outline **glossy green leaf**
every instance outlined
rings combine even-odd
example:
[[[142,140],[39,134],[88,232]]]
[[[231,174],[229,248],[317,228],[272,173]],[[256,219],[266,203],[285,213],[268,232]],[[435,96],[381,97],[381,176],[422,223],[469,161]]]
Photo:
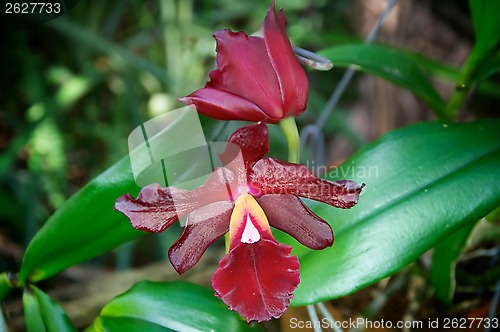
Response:
[[[476,35],[475,48],[479,52],[486,52],[494,46],[500,41],[500,21],[498,18],[498,14],[500,11],[500,1],[496,0],[469,0],[469,4],[471,9],[472,18]]]
[[[463,124],[422,123],[390,132],[373,143],[366,146],[336,169],[329,171],[328,176],[332,179],[351,179],[366,185],[356,206],[349,210],[336,209],[324,204],[315,203],[310,205],[312,209],[331,224],[335,234],[335,242],[333,247],[320,251],[300,250],[301,282],[295,292],[294,305],[302,305],[347,295],[393,274],[412,262],[447,236],[484,216],[500,205],[500,178],[497,173],[500,168],[500,120],[487,120]]]
[[[55,331],[59,332],[72,331],[76,331],[75,327],[74,327],[64,311],[58,304],[42,291],[34,286],[29,286],[25,288],[23,295],[23,304],[26,321],[27,332],[51,332]]]
[[[376,45],[355,44],[338,46],[326,49],[320,52],[320,54],[332,60],[335,66],[340,67],[347,67],[353,64],[356,69],[378,76],[410,91],[424,100],[438,115],[442,113],[445,104],[429,80],[424,74],[415,57],[410,57],[400,51],[387,47]]]
[[[28,278],[34,281],[43,279],[61,271],[72,265],[92,258],[139,236],[144,233],[135,230],[127,223],[119,213],[113,210],[114,203],[117,197],[128,192],[135,194],[139,191],[139,187],[135,184],[128,156],[100,175],[67,201],[46,223],[31,241],[25,253],[19,276],[20,282],[24,282]]]
[[[159,332],[169,332],[174,330],[152,323],[138,319],[130,317],[108,317],[104,318],[104,324],[103,322],[103,318],[99,317],[95,320],[93,325],[86,329],[85,332],[89,332],[116,331],[136,331]]]
[[[450,304],[452,300],[455,288],[455,268],[457,260],[467,243],[472,230],[474,228],[474,224],[470,224],[447,237],[438,243],[434,249],[430,274],[431,283],[434,288],[437,297],[444,302]]]
[[[230,311],[224,303],[213,295],[213,291],[200,286],[183,282],[168,282],[161,283],[144,281],[135,285],[125,293],[113,299],[103,308],[99,317],[87,331],[104,331],[108,332],[135,331],[236,331],[259,330],[259,325],[248,325],[236,312]]]

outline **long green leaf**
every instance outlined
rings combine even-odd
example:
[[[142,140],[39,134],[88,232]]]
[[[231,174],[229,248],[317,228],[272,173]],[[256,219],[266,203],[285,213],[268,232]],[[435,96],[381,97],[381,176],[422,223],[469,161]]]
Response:
[[[433,77],[446,83],[452,84],[456,84],[460,77],[460,69],[447,63],[428,58],[420,54],[404,51],[405,55],[411,58],[421,66],[425,71],[430,73]],[[475,80],[482,81],[477,88],[478,93],[489,95],[498,98],[500,97],[500,85],[490,80],[485,80],[490,76],[497,73],[500,69],[500,54],[495,57],[489,58],[487,62],[481,64],[475,76]]]
[[[500,72],[500,53],[496,54],[496,55],[489,58],[484,62],[480,65],[475,75],[475,79],[479,81],[481,81],[485,80],[491,76]],[[485,83],[481,82],[482,83],[481,85]]]
[[[455,271],[456,261],[466,245],[471,232],[475,225],[474,224],[470,224],[447,237],[438,243],[434,250],[430,275],[431,282],[437,297],[445,303],[451,304],[456,284],[455,279]]]
[[[40,280],[59,272],[72,265],[89,259],[140,236],[143,232],[135,231],[123,218],[119,213],[113,210],[115,200],[121,195],[129,192],[136,195],[140,188],[135,184],[128,156],[127,156],[88,184],[80,191],[69,199],[47,222],[35,236],[26,250],[19,275],[20,283],[24,282],[28,278],[33,281]]]
[[[500,11],[500,2],[497,0],[469,0],[476,37],[475,46],[476,51],[481,53],[486,52],[494,46],[500,41],[500,21],[497,16]]]
[[[30,286],[25,288],[23,295],[23,304],[26,320],[27,332],[54,332],[77,331],[61,307],[47,295],[39,289],[34,286]]]
[[[409,57],[404,53],[392,48],[376,45],[354,44],[334,47],[323,50],[320,54],[332,60],[335,66],[344,67],[355,65],[356,69],[372,74],[387,80],[412,92],[421,98],[439,115],[441,115],[445,104],[429,80],[424,74],[414,57]]]
[[[128,291],[112,300],[103,308],[99,317],[87,331],[186,331],[235,331],[258,330],[258,325],[254,326],[249,325],[235,312],[229,311],[226,305],[213,295],[213,291],[197,285],[181,282],[160,283],[144,281],[135,285]]]
[[[334,247],[319,251],[298,249],[298,253],[301,264],[301,282],[295,293],[293,305],[303,305],[346,295],[393,274],[407,265],[453,232],[481,218],[500,205],[500,178],[497,173],[500,168],[500,120],[483,120],[472,123],[462,124],[422,123],[391,132],[364,148],[329,175],[333,179],[344,178],[366,183],[358,204],[350,210],[336,209],[324,204],[311,204],[312,209],[331,224],[335,234]]]

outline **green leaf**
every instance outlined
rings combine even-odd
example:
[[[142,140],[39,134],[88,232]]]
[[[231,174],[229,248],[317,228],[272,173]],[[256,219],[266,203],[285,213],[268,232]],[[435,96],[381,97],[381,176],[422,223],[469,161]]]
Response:
[[[497,221],[500,221],[500,207],[499,207],[486,216],[486,220],[492,224],[493,224]]]
[[[435,78],[446,83],[453,83],[455,86],[460,77],[460,72],[459,68],[450,65],[450,64],[431,59],[417,53],[405,51],[404,54],[411,58],[421,66],[425,71],[430,73]],[[482,81],[476,92],[500,98],[500,86],[492,81],[483,81],[500,70],[500,54],[489,59],[479,67],[475,76],[475,80]]]
[[[135,318],[127,317],[108,317],[104,318],[104,324],[102,318],[98,317],[92,326],[88,327],[84,332],[103,331],[138,331],[157,332],[161,332],[174,331],[174,330],[152,323]]]
[[[481,81],[485,80],[491,76],[500,72],[500,54],[499,52],[496,56],[492,56],[482,63],[481,64],[478,68],[474,78],[479,81]]]
[[[469,0],[469,4],[471,9],[472,18],[476,35],[476,39],[474,48],[479,52],[482,53],[486,52],[497,44],[500,40],[500,21],[497,16],[500,11],[500,2],[497,0]]]
[[[320,54],[332,60],[335,66],[342,67],[346,67],[353,65],[359,70],[380,77],[408,90],[412,92],[421,98],[435,111],[437,115],[442,115],[445,104],[429,80],[424,74],[415,57],[409,57],[403,52],[387,47],[376,45],[354,44],[352,45],[345,45],[329,48],[320,52]]]
[[[366,185],[356,206],[349,210],[335,209],[325,204],[315,203],[309,206],[331,224],[335,234],[335,242],[333,247],[320,251],[300,250],[301,282],[295,293],[293,305],[303,305],[347,295],[393,274],[409,264],[450,234],[476,221],[500,205],[500,178],[497,173],[500,168],[500,120],[487,120],[463,124],[422,123],[390,132],[371,144],[367,145],[338,168],[327,173],[330,179],[351,179]]]
[[[216,331],[235,331],[260,330],[258,325],[248,325],[236,312],[230,311],[224,303],[213,295],[213,291],[200,286],[183,282],[163,282],[165,283],[143,281],[135,285],[125,293],[113,299],[103,308],[99,317],[87,331]]]
[[[139,236],[145,233],[134,230],[119,213],[113,210],[115,200],[121,195],[129,192],[133,194],[138,193],[139,187],[135,184],[128,156],[100,175],[67,201],[60,209],[55,212],[33,239],[26,250],[19,275],[19,279],[22,284],[27,278],[33,281],[41,280],[61,271],[72,265],[92,258]]]
[[[431,283],[434,288],[437,297],[444,302],[450,304],[453,297],[455,286],[455,270],[456,262],[458,258],[467,244],[471,232],[475,225],[474,224],[470,224],[447,237],[438,243],[434,249],[430,274]]]
[[[13,287],[10,280],[9,279],[9,273],[7,272],[3,272],[5,273],[0,274],[0,301],[2,301],[6,295],[10,292]]]
[[[59,332],[72,331],[77,331],[61,307],[47,295],[39,289],[30,285],[24,289],[23,298],[23,304],[26,320],[27,332],[51,332],[55,331]]]

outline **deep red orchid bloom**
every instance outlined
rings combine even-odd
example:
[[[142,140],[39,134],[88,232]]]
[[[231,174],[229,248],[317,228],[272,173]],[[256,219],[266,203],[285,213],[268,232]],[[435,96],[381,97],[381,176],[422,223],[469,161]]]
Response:
[[[306,74],[295,56],[285,29],[287,21],[282,9],[277,16],[273,0],[263,23],[263,38],[247,35],[243,32],[233,32],[229,29],[217,31],[214,36],[217,42],[217,68],[210,73],[210,80],[206,86],[179,100],[187,105],[195,105],[198,112],[210,117],[222,120],[241,120],[258,122],[277,123],[282,119],[289,116],[297,116],[303,113],[306,107],[308,91],[308,83]]]
[[[169,250],[169,259],[178,273],[182,274],[196,264],[210,244],[228,232],[230,236],[229,251],[220,262],[212,280],[216,296],[220,297],[227,305],[249,321],[253,320],[262,321],[280,317],[289,305],[294,290],[299,283],[299,260],[294,256],[290,256],[291,247],[277,242],[271,232],[270,225],[291,235],[304,245],[313,249],[321,249],[333,245],[333,233],[329,224],[311,212],[298,196],[320,201],[341,208],[349,208],[355,205],[363,187],[352,181],[341,181],[333,182],[317,178],[304,166],[263,157],[269,150],[267,126],[261,123],[238,129],[227,141],[239,147],[238,151],[243,163],[233,163],[235,152],[227,148],[220,157],[225,166],[215,170],[204,185],[192,191],[183,190],[173,187],[163,188],[155,184],[143,187],[136,200],[127,193],[116,200],[115,208],[129,218],[134,228],[154,232],[162,232],[183,216],[187,215],[186,227],[180,237]]]

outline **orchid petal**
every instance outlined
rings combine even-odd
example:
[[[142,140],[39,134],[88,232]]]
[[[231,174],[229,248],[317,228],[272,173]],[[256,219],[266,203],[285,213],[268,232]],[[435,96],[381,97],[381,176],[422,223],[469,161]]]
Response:
[[[214,36],[217,42],[217,60],[218,69],[211,72],[210,76],[211,80],[206,87],[218,89],[240,96],[253,102],[263,110],[270,118],[279,119],[283,116],[282,101],[278,79],[275,74],[267,53],[265,44],[263,39],[259,37],[249,36],[242,32],[233,32],[228,29],[217,31]]]
[[[246,182],[246,176],[250,171],[251,165],[260,159],[270,151],[267,124],[260,122],[262,123],[243,127],[235,131],[229,138],[228,143],[236,144],[241,152],[245,169],[239,169],[237,172],[245,174],[245,184]],[[235,159],[235,151],[231,148],[231,144],[228,144],[228,148],[220,155],[221,159],[226,166],[229,162],[229,160]]]
[[[294,195],[319,201],[340,208],[352,208],[358,201],[359,195],[364,185],[358,185],[355,181],[346,180],[334,182],[318,178],[303,165],[289,163],[269,158],[265,158],[258,161],[252,169],[252,173],[250,176],[249,186],[260,192],[260,195],[271,194],[283,194]]]
[[[267,216],[270,225],[287,233],[298,240],[302,244],[312,249],[319,250],[333,245],[333,233],[330,225],[313,213],[298,197],[290,195],[265,195],[257,200]]]
[[[229,202],[224,201],[212,203],[188,214],[186,226],[181,236],[169,249],[169,258],[172,265],[179,274],[182,274],[194,266],[199,260],[210,245],[219,238],[229,231],[229,223],[233,205]]]
[[[208,87],[198,90],[185,97],[177,99],[181,102],[189,106],[193,105],[196,107],[196,111],[210,117],[221,120],[240,120],[256,122],[261,121],[265,121],[271,123],[279,122],[279,119],[272,119],[261,109],[251,101],[231,93]]]
[[[191,191],[175,188],[176,187],[163,188],[156,184],[152,184],[143,188],[135,200],[130,194],[121,195],[115,203],[115,209],[125,215],[131,222],[134,228],[156,233],[162,232],[183,216],[201,207],[217,201],[229,201],[233,193],[237,192],[238,188],[235,182],[236,178],[230,170],[223,168],[219,168],[212,173],[209,177],[206,184]]]
[[[273,68],[278,78],[279,84],[281,90],[284,113],[282,117],[291,116],[297,116],[303,113],[306,108],[308,92],[308,81],[304,70],[298,61],[294,53],[290,42],[287,35],[285,26],[286,22],[286,18],[281,10],[278,17],[275,12],[275,4],[273,0],[264,20],[263,29],[264,38],[268,54]]]
[[[299,273],[299,262],[296,256],[290,256],[291,247],[271,240],[262,239],[256,243],[252,244],[240,243],[235,247],[219,262],[219,266],[212,279],[212,285],[215,291],[215,295],[223,300],[230,309],[236,311],[249,322],[255,320],[260,322],[269,320],[273,318],[278,318],[284,313],[293,297],[292,293],[300,282]]]
[[[141,230],[158,233],[163,231],[172,225],[178,218],[174,203],[173,196],[177,193],[181,194],[183,191],[176,188],[163,188],[156,184],[152,184],[142,188],[136,200],[129,194],[122,195],[115,201],[114,209],[125,215],[131,222],[134,228]]]

